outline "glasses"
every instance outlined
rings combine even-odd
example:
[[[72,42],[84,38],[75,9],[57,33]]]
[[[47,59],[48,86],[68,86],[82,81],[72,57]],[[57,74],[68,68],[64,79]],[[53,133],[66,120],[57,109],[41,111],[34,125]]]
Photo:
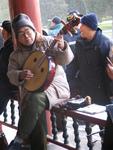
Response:
[[[25,37],[27,34],[27,36],[31,36],[34,32],[33,30],[29,28],[29,29],[24,30],[26,31],[22,31],[18,32],[18,37],[21,38]]]

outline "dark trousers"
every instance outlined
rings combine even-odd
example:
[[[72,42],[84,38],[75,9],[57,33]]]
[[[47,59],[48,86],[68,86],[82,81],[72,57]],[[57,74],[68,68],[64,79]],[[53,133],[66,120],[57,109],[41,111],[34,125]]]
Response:
[[[47,142],[46,133],[43,127],[42,126],[42,122],[41,118],[44,117],[45,118],[44,114],[42,117],[41,115],[41,117],[38,121],[35,127],[30,136],[31,148],[31,150],[47,150]]]
[[[105,129],[104,138],[102,146],[102,150],[113,150],[113,124],[111,120],[109,114],[107,120],[107,121]]]
[[[113,150],[113,104],[110,104],[106,106],[106,108],[108,116],[106,125],[105,130],[103,143],[102,148],[102,150]]]
[[[46,93],[41,92],[41,93],[34,92],[29,94],[28,94],[23,101],[21,109],[21,113],[19,121],[18,126],[17,136],[23,139],[24,140],[29,140],[27,139],[31,138],[31,146],[32,146],[34,142],[38,147],[38,150],[40,146],[41,147],[40,150],[46,150],[46,131],[45,133],[46,123],[44,118],[43,120],[43,112],[44,114],[46,107],[47,109],[48,100],[45,94]],[[37,149],[35,148],[33,148],[33,150]]]

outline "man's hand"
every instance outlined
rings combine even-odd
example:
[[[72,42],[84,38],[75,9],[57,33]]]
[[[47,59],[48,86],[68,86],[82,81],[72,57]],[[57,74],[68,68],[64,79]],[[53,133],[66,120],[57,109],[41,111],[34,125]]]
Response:
[[[63,35],[59,35],[61,34],[57,35],[57,37],[55,37],[55,39],[57,42],[58,48],[61,48],[63,51],[66,47],[65,46],[64,38],[63,40]]]
[[[30,71],[32,70],[25,69],[24,70],[20,72],[19,76],[19,80],[29,80],[35,75]]]
[[[111,80],[113,80],[113,65],[110,63],[108,63],[106,69],[108,75]]]

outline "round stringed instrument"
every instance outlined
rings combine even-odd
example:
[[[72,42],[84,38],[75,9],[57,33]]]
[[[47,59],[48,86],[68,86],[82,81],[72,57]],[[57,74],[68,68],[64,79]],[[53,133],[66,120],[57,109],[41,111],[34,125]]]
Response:
[[[27,69],[31,70],[34,75],[30,80],[25,80],[24,84],[24,88],[28,90],[29,91],[37,91],[35,90],[43,91],[48,88],[48,87],[51,83],[54,77],[56,68],[56,64],[55,64],[53,59],[52,58],[52,57],[46,55],[44,52],[40,51],[36,51],[32,53],[27,59],[23,67],[23,69]],[[59,34],[66,34],[66,32],[71,32],[73,26],[78,25],[80,21],[80,18],[75,18],[77,19],[73,21],[68,23],[69,24],[64,24],[63,20],[62,22],[64,25],[64,27],[60,30]],[[54,41],[51,43],[49,48],[47,49],[51,48],[52,49],[55,45],[56,44],[56,40],[52,40]]]
[[[42,51],[36,51],[34,52],[29,56],[24,65],[23,69],[27,69],[31,70],[34,75],[30,80],[25,80],[24,86],[28,91],[32,91],[39,90],[44,91],[49,86],[53,79],[55,72],[55,68],[56,66],[54,62],[51,57],[47,57]]]

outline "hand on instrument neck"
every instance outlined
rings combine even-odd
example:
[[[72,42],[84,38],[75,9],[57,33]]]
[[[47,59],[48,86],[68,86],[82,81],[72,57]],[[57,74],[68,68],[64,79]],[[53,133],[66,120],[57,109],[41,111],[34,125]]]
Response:
[[[59,34],[55,37],[55,39],[57,47],[63,50],[66,48],[65,43],[63,37],[63,35]]]

